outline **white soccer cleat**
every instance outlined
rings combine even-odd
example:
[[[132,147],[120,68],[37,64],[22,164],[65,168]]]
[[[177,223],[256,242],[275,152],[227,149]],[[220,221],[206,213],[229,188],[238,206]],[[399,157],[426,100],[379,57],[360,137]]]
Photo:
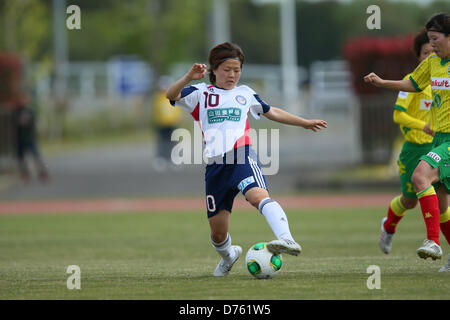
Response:
[[[235,252],[235,254],[232,260],[228,262],[222,258],[218,265],[217,266],[214,272],[214,276],[218,277],[227,276],[231,270],[235,262],[238,260],[242,253],[242,249],[240,246],[234,245],[233,244],[232,248]]]
[[[378,243],[380,248],[382,252],[386,254],[390,253],[390,252],[392,248],[392,242],[394,234],[395,233],[390,233],[386,232],[384,228],[384,224],[388,217],[384,217],[381,222],[381,231]]]
[[[416,251],[420,258],[425,259],[429,258],[430,256],[433,260],[440,259],[441,259],[442,255],[442,251],[441,247],[432,240],[426,239],[425,239],[421,247]]]
[[[450,253],[448,256],[448,260],[447,264],[442,267],[441,268],[439,271],[440,272],[450,272]]]
[[[296,256],[300,254],[302,249],[300,245],[296,242],[292,240],[286,239],[276,239],[278,240],[274,240],[267,243],[267,249],[271,252],[275,254],[280,254],[285,253],[290,255],[294,255]]]

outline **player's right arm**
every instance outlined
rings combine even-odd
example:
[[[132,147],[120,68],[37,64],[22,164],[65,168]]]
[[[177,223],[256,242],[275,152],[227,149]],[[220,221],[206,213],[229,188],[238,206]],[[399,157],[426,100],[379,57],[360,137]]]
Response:
[[[417,92],[417,91],[411,80],[386,80],[379,77],[379,76],[372,72],[364,77],[364,81],[373,85],[377,87],[379,87],[398,91],[413,92]]]
[[[166,92],[166,96],[169,100],[174,101],[178,101],[181,97],[181,93],[182,89],[188,85],[191,81],[195,80],[199,80],[203,78],[207,72],[207,68],[205,64],[199,64],[195,63],[192,67],[184,76],[174,83],[168,88]]]
[[[375,86],[398,91],[413,92],[419,92],[426,88],[430,83],[430,58],[436,55],[430,54],[425,60],[424,59],[411,74],[409,79],[397,80],[386,80],[381,78],[373,72],[369,74],[364,77],[364,81],[371,84]]]

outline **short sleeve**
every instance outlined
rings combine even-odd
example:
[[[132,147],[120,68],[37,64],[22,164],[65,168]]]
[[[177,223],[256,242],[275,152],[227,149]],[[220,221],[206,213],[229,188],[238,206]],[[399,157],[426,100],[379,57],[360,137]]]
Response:
[[[401,111],[406,112],[411,102],[414,97],[414,95],[415,94],[402,91],[399,91],[396,102],[395,101],[394,109]],[[409,79],[410,75],[409,73],[408,75],[403,78],[405,80]]]
[[[260,115],[265,113],[269,111],[270,109],[270,105],[269,105],[258,96],[260,95],[256,94],[252,89],[252,97],[250,101],[250,112],[253,117],[254,118],[258,120],[260,119]]]
[[[409,79],[412,83],[416,91],[420,92],[427,87],[430,83],[431,76],[430,73],[430,58],[435,54],[431,54],[417,66],[417,67],[410,75]]]
[[[199,93],[200,91],[197,85],[191,85],[182,89],[181,94],[181,96],[180,100],[176,101],[171,100],[170,102],[172,106],[179,106],[190,113],[193,112],[200,100],[199,97]]]

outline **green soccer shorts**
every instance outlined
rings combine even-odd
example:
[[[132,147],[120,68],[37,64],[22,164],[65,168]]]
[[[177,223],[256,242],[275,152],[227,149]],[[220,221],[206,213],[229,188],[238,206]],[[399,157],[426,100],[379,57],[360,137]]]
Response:
[[[438,167],[440,172],[439,173],[440,182],[432,186],[437,190],[441,184],[444,184],[446,188],[448,193],[450,193],[450,133],[436,133],[433,140],[433,148],[426,154],[421,157],[420,156],[420,160],[424,160],[434,168]]]
[[[412,175],[422,156],[428,153],[432,148],[432,143],[424,144],[417,144],[406,141],[403,145],[398,161],[399,171],[401,186],[402,193],[405,197],[410,198],[417,198],[415,190],[411,180]]]

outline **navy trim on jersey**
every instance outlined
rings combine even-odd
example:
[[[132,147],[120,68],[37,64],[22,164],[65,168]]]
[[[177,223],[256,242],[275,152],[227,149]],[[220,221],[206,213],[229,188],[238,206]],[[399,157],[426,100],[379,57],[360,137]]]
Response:
[[[199,89],[193,86],[189,86],[184,88],[183,88],[181,92],[181,96],[180,99],[181,99],[187,96],[193,92]],[[170,100],[170,104],[173,106],[175,106],[176,101],[172,100]]]
[[[196,90],[197,90],[199,89],[193,86],[188,86],[190,87],[186,87],[182,89],[181,94],[181,98],[183,98],[190,94]]]
[[[262,105],[263,109],[263,113],[265,113],[269,111],[270,107],[270,106],[263,101],[259,96],[258,94],[254,94],[255,99]]]

